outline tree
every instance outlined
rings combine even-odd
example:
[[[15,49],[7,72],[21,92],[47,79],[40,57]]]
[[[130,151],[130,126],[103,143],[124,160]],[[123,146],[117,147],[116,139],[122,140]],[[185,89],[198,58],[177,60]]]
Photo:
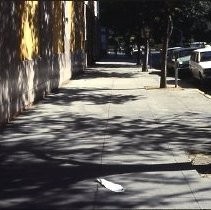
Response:
[[[163,46],[161,60],[161,71],[160,88],[166,88],[167,86],[166,78],[167,66],[167,51],[170,39],[171,34],[173,29],[173,21],[172,16],[174,19],[176,24],[177,23],[185,23],[184,18],[190,22],[192,22],[192,27],[190,27],[190,29],[192,33],[192,29],[198,24],[196,23],[200,23],[200,25],[205,22],[206,18],[206,17],[211,9],[211,3],[207,1],[202,1],[198,0],[185,2],[180,0],[174,1],[166,1],[164,7],[164,17],[163,15],[164,22],[164,26],[165,32],[163,42]],[[187,25],[183,25],[182,29],[185,31],[185,28],[187,28]],[[190,35],[190,30],[189,33]]]
[[[137,45],[140,48],[140,42],[144,40],[146,37],[141,35],[141,30],[147,26],[150,30],[150,37],[157,42],[162,42],[163,50],[162,49],[161,70],[161,76],[160,87],[165,89],[166,85],[167,50],[170,40],[173,45],[176,40],[170,39],[172,30],[180,33],[180,42],[181,40],[181,33],[187,40],[193,37],[194,38],[203,39],[203,33],[198,33],[199,30],[204,31],[206,28],[206,23],[209,19],[209,14],[211,14],[211,2],[207,0],[191,0],[187,1],[181,0],[157,0],[125,1],[118,0],[114,1],[102,1],[102,8],[101,19],[103,24],[112,28],[118,33],[124,35],[136,35]],[[145,53],[144,65],[146,70],[147,60],[147,53]],[[141,59],[139,54],[137,59]],[[138,60],[136,64],[140,64]]]
[[[154,19],[153,19],[155,12],[156,14],[161,6],[161,2],[156,0],[152,1],[145,0],[139,1],[125,1],[117,0],[112,2],[108,1],[102,1],[100,6],[101,22],[102,25],[110,28],[118,34],[123,36],[125,38],[126,48],[129,48],[129,39],[133,34],[136,38],[136,46],[140,49],[140,44],[144,45],[144,41],[147,43],[146,38],[144,33],[141,33],[146,26],[150,29],[151,34],[153,30],[153,25]],[[140,64],[140,50],[138,51],[137,60],[137,64]]]
[[[166,88],[167,86],[166,76],[167,74],[167,51],[171,34],[172,32],[173,27],[171,14],[170,14],[168,10],[166,13],[166,18],[165,23],[166,27],[165,36],[164,38],[162,51],[161,58],[161,73],[160,84],[160,88]]]
[[[201,0],[181,1],[182,0],[178,1],[173,12],[174,24],[177,28],[183,31],[183,34],[186,39],[186,40],[190,40],[191,38],[196,39],[198,39],[198,41],[204,40],[204,33],[199,33],[199,31],[203,32],[205,31],[207,27],[207,22],[211,20],[210,19],[209,14],[211,10],[211,2],[206,0],[202,1]]]

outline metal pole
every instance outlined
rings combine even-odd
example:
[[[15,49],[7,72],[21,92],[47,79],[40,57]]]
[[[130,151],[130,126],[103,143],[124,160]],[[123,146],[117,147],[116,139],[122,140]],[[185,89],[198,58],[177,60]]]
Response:
[[[178,63],[176,62],[175,76],[175,88],[179,87],[178,86]]]
[[[147,39],[146,43],[147,41],[146,45],[147,49],[146,50],[146,71],[148,71],[149,57],[149,41],[147,37]]]

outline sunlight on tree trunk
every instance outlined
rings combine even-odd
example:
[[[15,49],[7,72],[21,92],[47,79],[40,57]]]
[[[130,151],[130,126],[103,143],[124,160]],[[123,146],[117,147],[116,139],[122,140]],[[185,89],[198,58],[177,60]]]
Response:
[[[162,52],[161,57],[162,55],[161,60],[161,73],[160,84],[160,88],[167,88],[167,82],[166,78],[167,74],[167,52],[169,41],[172,31],[173,27],[171,15],[169,13],[166,17],[166,30],[164,38]]]
[[[142,71],[145,72],[149,71],[148,70],[148,66],[149,54],[149,40],[150,39],[146,38],[145,43],[144,54],[144,58]]]

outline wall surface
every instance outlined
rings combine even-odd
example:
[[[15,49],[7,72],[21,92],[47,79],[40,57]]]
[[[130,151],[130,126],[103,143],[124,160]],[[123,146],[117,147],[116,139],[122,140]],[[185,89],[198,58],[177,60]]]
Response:
[[[73,1],[1,1],[0,4],[0,90],[0,124],[6,123],[17,114],[53,90],[58,88],[62,84],[84,69],[85,62],[84,41],[84,17],[83,13],[84,3],[81,1],[77,2]]]

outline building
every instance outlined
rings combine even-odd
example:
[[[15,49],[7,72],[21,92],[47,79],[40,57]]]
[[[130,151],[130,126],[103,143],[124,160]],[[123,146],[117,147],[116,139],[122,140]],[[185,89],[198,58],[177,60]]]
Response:
[[[93,43],[87,34],[87,30],[93,30],[95,27],[95,22],[90,22],[90,19],[86,17],[86,8],[89,7],[90,16],[95,17],[96,11],[96,2],[92,6],[82,1],[17,1],[1,1],[0,4],[0,92],[0,124],[7,122],[17,114],[53,90],[58,88],[65,82],[72,78],[79,73],[83,71],[86,66],[88,56],[94,56],[94,54],[90,55],[89,50],[85,49],[85,42]],[[89,24],[89,29],[86,28]]]
[[[93,65],[95,61],[99,58],[100,54],[100,34],[99,15],[99,2],[97,1],[85,1],[85,17],[86,22],[85,24],[86,28],[85,32],[85,44],[87,59],[87,64],[88,66]]]

